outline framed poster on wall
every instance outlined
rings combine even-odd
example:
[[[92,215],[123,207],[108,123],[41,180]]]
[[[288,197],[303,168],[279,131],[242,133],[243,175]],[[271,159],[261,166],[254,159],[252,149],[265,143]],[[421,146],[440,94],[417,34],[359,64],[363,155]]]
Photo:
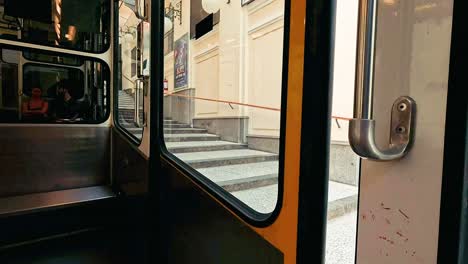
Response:
[[[247,5],[248,4],[256,0],[241,0],[241,6]]]
[[[188,43],[189,39],[188,37],[188,32],[175,42],[174,49],[174,89],[179,89],[184,88],[188,86]]]

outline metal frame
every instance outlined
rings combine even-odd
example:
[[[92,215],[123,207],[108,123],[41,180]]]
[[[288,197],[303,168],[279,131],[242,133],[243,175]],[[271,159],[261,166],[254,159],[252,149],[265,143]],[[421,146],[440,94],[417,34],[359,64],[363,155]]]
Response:
[[[466,86],[468,81],[466,70],[468,67],[468,54],[466,48],[468,44],[465,36],[468,34],[465,15],[464,2],[459,0],[454,0],[449,78],[445,134],[444,159],[442,185],[442,192],[440,213],[439,236],[437,258],[437,263],[466,263],[468,259],[468,210],[465,203],[468,199],[468,174],[467,170],[468,158],[468,144],[467,140],[468,136],[468,96]]]

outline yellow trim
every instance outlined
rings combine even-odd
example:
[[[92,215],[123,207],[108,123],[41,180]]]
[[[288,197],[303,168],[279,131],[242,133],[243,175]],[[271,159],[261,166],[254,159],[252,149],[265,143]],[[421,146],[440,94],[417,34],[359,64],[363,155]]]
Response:
[[[257,232],[281,251],[284,253],[284,264],[292,264],[296,262],[298,211],[299,178],[300,170],[301,125],[302,118],[303,74],[304,51],[305,45],[305,30],[306,0],[295,0],[291,2],[290,27],[289,54],[289,64],[287,102],[287,113],[286,124],[284,182],[283,197],[283,206],[277,219],[271,226],[264,228],[253,228]]]

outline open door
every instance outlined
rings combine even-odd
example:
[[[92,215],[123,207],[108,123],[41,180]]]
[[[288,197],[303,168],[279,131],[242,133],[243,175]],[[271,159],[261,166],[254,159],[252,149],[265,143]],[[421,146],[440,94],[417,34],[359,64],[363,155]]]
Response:
[[[368,58],[356,76],[363,76],[363,87],[357,83],[357,91],[374,90],[374,92],[357,94],[356,105],[374,101],[374,107],[368,108],[368,118],[375,122],[375,134],[371,135],[357,126],[350,130],[351,135],[361,135],[352,145],[362,157],[359,203],[356,263],[466,263],[465,255],[466,249],[464,226],[466,222],[466,101],[466,57],[466,42],[460,37],[466,34],[461,1],[360,1],[360,29],[362,39],[360,51],[363,57]],[[365,151],[366,138],[374,140],[379,146],[371,152]],[[355,124],[365,124],[360,113],[357,107],[355,111]],[[365,72],[373,74],[373,79],[365,77]],[[404,96],[412,100],[400,100]],[[370,53],[375,47],[375,55]]]
[[[332,5],[329,1],[281,0],[231,1],[169,1],[153,4],[151,16],[159,21],[159,26],[154,28],[152,66],[153,95],[152,118],[150,169],[150,187],[158,204],[163,261],[169,263],[321,263],[324,257],[324,230],[326,219],[326,204],[329,121],[329,93],[331,57]]]

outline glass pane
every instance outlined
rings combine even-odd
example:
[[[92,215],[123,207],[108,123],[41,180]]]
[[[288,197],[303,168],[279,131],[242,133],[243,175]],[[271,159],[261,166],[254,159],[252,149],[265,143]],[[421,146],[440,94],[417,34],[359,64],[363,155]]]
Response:
[[[261,213],[271,213],[277,204],[281,127],[281,99],[283,75],[284,0],[267,1],[257,0],[244,4],[238,1],[210,3],[199,0],[185,1],[175,1],[165,0],[165,16],[164,107],[164,137],[168,151],[209,180],[215,183],[251,208]]]
[[[1,93],[0,108],[0,123],[100,123],[106,121],[109,110],[108,100],[109,78],[109,69],[101,63],[89,60],[79,59],[84,61],[83,67],[65,67],[60,65],[33,63],[25,63],[26,59],[22,58],[23,52],[14,50],[2,49],[2,60],[0,64],[1,78],[0,89]],[[37,50],[33,54],[40,54]]]
[[[356,31],[358,7],[358,1],[336,1],[334,63],[332,111],[331,136],[329,171],[328,212],[326,251],[326,264],[354,264],[355,254],[358,194],[359,182],[360,159],[351,149],[348,139],[348,121],[353,115],[356,42]]]
[[[2,26],[0,38],[37,44],[93,52],[103,52],[108,49],[110,41],[110,0],[81,0],[77,1],[57,0],[2,0],[0,3],[0,14]]]
[[[140,142],[143,136],[145,118],[144,115],[144,106],[145,94],[149,84],[149,58],[150,30],[149,23],[143,20],[137,13],[137,7],[133,1],[121,1],[118,8],[119,16],[119,48],[115,58],[118,62],[118,69],[117,73],[118,77],[117,84],[117,110],[116,112],[118,125]]]
[[[60,64],[74,66],[79,66],[83,64],[84,60],[78,57],[74,56],[61,56],[43,53],[34,52],[28,51],[24,51],[23,53],[23,57],[28,60],[32,61],[43,62],[47,63]]]

